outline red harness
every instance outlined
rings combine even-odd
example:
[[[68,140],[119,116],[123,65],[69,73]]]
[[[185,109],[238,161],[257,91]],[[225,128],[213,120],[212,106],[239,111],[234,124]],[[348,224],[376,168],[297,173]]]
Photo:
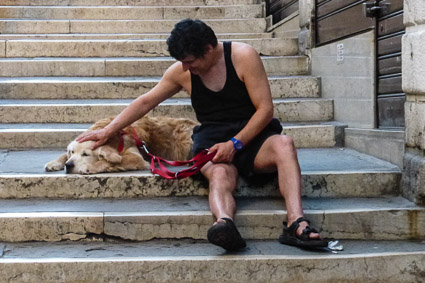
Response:
[[[193,175],[200,171],[203,166],[208,162],[214,158],[216,151],[210,153],[208,149],[202,151],[190,160],[186,161],[170,161],[154,155],[147,150],[145,142],[141,141],[135,129],[132,126],[131,128],[136,145],[141,152],[142,148],[151,158],[150,171],[154,174],[159,175],[166,179],[180,179],[188,177]],[[168,170],[161,161],[169,165],[174,166],[181,166],[185,165],[192,164],[191,166],[185,169],[175,172]],[[124,140],[123,136],[128,133],[121,132],[121,136],[120,141],[118,148],[118,152],[121,153],[124,148]],[[156,166],[155,162],[157,162],[159,166],[159,170]]]

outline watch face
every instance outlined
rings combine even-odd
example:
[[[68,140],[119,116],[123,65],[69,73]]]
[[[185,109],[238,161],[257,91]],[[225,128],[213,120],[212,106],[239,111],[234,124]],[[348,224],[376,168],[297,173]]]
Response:
[[[243,147],[242,143],[239,141],[238,140],[235,144],[236,151],[237,150],[241,150]]]
[[[239,151],[240,150],[243,148],[243,143],[240,141],[234,138],[231,138],[231,140],[233,143],[235,150]]]

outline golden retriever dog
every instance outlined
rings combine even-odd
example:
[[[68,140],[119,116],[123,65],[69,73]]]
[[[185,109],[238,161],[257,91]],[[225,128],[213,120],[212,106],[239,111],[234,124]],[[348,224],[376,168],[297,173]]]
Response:
[[[136,144],[135,136],[134,132],[137,133],[139,140],[145,142],[147,148],[151,154],[170,160],[187,160],[191,157],[192,141],[191,137],[194,126],[198,124],[193,120],[182,118],[154,117],[143,117],[124,129],[119,133],[109,139],[105,145],[101,146],[94,150],[91,150],[94,141],[88,141],[80,143],[74,140],[67,146],[67,153],[65,153],[55,160],[48,162],[45,166],[45,171],[59,171],[65,168],[66,173],[83,174],[92,174],[104,172],[113,172],[137,170],[145,170],[149,168],[150,163],[145,161]],[[107,118],[98,121],[87,130],[90,131],[101,129],[108,125],[114,118]],[[120,153],[118,149],[122,149]]]

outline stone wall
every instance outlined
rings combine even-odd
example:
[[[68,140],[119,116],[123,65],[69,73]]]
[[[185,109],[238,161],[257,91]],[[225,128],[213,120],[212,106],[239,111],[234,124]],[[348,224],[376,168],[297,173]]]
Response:
[[[406,94],[405,112],[406,120],[405,138],[406,144],[406,153],[404,157],[404,169],[402,185],[402,189],[405,196],[418,203],[425,204],[425,117],[425,50],[424,46],[425,38],[425,1],[409,0],[404,0],[404,23],[406,27],[406,33],[403,37],[402,42],[402,78],[403,90]]]
[[[401,169],[403,168],[404,144],[405,144],[404,137],[404,131],[398,130],[385,130],[373,129],[351,128],[346,128],[344,132],[344,146],[348,147],[367,154],[372,155],[378,158],[392,163],[396,165]]]
[[[299,41],[299,49],[300,53],[308,56],[310,55],[310,51],[312,47],[313,38],[312,31],[312,24],[314,15],[314,11],[315,1],[313,0],[299,0],[299,23],[300,29],[298,37]]]

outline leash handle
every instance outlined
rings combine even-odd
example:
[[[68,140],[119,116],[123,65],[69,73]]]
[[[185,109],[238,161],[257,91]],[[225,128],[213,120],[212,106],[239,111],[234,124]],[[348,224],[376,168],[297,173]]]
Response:
[[[136,145],[140,150],[143,149],[150,156],[151,160],[150,171],[154,174],[160,175],[164,178],[169,179],[180,179],[188,177],[193,175],[200,171],[203,166],[208,162],[213,159],[217,151],[211,152],[206,148],[190,160],[186,161],[170,161],[154,155],[149,152],[144,141],[141,141],[135,129],[132,126],[131,129]],[[161,162],[174,166],[181,166],[193,163],[191,167],[175,172],[168,170]],[[124,146],[124,141],[122,137],[125,133],[121,133],[121,139],[118,151],[121,152]],[[159,168],[160,169],[156,168],[155,162],[159,163],[158,164]]]
[[[144,142],[141,142],[141,146],[146,153],[151,157],[150,171],[154,174],[159,175],[166,179],[180,179],[188,177],[193,175],[200,171],[203,166],[208,162],[213,159],[217,151],[211,152],[207,149],[203,150],[190,160],[186,161],[172,161],[161,158],[152,154],[148,151]],[[163,163],[173,166],[181,166],[193,163],[191,167],[175,172],[169,170]],[[157,162],[159,169],[155,167]]]
[[[192,159],[188,161],[172,161],[166,160],[157,156],[155,156],[149,153],[151,160],[151,164],[150,169],[153,174],[159,175],[166,179],[180,179],[188,177],[193,175],[200,171],[203,166],[208,162],[214,158],[216,152],[211,153],[207,150],[203,150]],[[190,163],[194,163],[191,167],[175,172],[168,170],[162,162],[174,166],[179,166],[186,165]],[[155,167],[158,162],[159,169]]]

